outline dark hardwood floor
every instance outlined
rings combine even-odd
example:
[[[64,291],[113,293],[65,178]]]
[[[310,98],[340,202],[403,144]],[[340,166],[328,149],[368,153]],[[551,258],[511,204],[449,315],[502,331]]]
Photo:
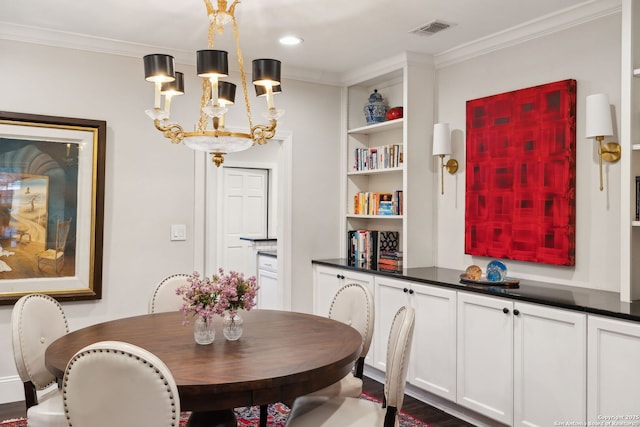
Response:
[[[406,413],[429,424],[434,427],[458,427],[469,426],[473,427],[473,425],[452,416],[436,408],[432,407],[409,396],[405,395],[404,404],[402,410]],[[26,413],[24,401],[4,404],[0,404],[0,420],[25,417]],[[376,381],[365,377],[363,391],[376,398],[382,399],[383,391],[383,385]]]

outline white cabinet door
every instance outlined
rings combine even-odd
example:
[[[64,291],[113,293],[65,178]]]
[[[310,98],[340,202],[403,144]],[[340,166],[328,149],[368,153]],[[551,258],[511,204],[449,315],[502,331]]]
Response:
[[[625,425],[640,425],[640,393],[637,388],[640,383],[640,324],[627,321],[588,315],[588,380],[589,387],[587,409],[589,422],[601,422],[607,417],[619,417],[616,422],[629,422]]]
[[[334,296],[340,287],[342,282],[340,278],[341,276],[342,270],[318,265],[314,265],[314,314],[325,317],[328,316],[329,309]]]
[[[420,388],[451,400],[456,399],[456,292],[449,290],[407,281],[394,279],[376,275],[375,282],[376,307],[375,348],[374,367],[383,371],[386,370],[386,359],[388,336],[393,318],[400,306],[409,305],[416,309],[416,320],[407,378],[408,382]]]
[[[338,290],[344,285],[352,283],[357,283],[367,287],[374,297],[374,283],[373,276],[369,274],[361,273],[347,269],[333,268],[314,264],[314,314],[321,316],[327,317],[333,299]],[[375,341],[375,336],[374,336],[368,353],[365,359],[365,364],[373,367],[373,357]],[[374,298],[374,312],[375,310],[375,296]],[[375,335],[375,324],[374,326],[374,333]]]
[[[536,305],[516,302],[514,308],[514,426],[552,426],[555,422],[572,421],[586,423],[586,336],[586,314]]]
[[[456,292],[451,290],[419,284],[413,284],[410,289],[415,292],[409,296],[416,313],[416,321],[413,344],[411,352],[411,362],[408,374],[409,383],[454,402],[456,398]]]
[[[386,371],[387,344],[392,322],[395,315],[399,308],[405,305],[410,305],[409,292],[409,282],[394,279],[381,276],[375,276],[375,310],[376,314],[374,332],[374,345],[375,343],[373,366],[382,371]],[[417,336],[417,329],[414,328],[414,337]],[[417,328],[417,318],[416,320],[416,328]]]
[[[513,302],[507,299],[495,298],[460,292],[457,298],[458,309],[457,330],[458,351],[457,366],[457,403],[506,424],[511,425],[513,417]]]
[[[258,281],[259,285],[257,305],[259,309],[265,309],[282,310],[282,297],[280,293],[280,287],[278,281],[277,273],[275,272],[262,269],[258,269]]]

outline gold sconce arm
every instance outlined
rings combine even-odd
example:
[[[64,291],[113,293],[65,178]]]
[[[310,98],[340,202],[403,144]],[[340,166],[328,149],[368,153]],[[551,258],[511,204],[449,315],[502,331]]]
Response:
[[[444,154],[440,154],[439,157],[440,157],[441,179],[441,194],[444,195],[444,170],[446,169],[449,174],[455,174],[458,170],[459,166],[457,160],[453,159],[454,158],[449,159],[445,164],[444,161]]]
[[[602,164],[603,160],[607,162],[613,163],[618,161],[621,157],[621,148],[619,144],[615,142],[610,142],[603,145],[602,142],[605,136],[597,136],[596,139],[599,145],[598,150],[599,163],[600,185],[600,191],[603,191],[603,171]]]

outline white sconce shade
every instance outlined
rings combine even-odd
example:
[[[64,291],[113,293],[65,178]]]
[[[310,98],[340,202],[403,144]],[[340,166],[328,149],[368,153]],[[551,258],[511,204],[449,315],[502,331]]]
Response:
[[[433,138],[433,156],[442,155],[447,155],[451,154],[451,138],[450,125],[447,123],[438,123],[434,125]]]
[[[613,132],[611,112],[608,95],[606,94],[594,94],[586,97],[586,138],[594,138],[600,136],[612,136]]]
[[[438,123],[434,124],[433,143],[433,156],[440,156],[441,184],[441,194],[444,194],[444,169],[446,168],[449,173],[452,174],[456,173],[458,169],[458,163],[456,159],[451,158],[444,164],[444,155],[450,155],[452,150],[450,125],[447,123]]]
[[[586,121],[585,134],[587,138],[595,138],[598,143],[598,157],[600,180],[600,191],[603,191],[603,171],[602,164],[603,160],[609,162],[615,162],[619,160],[621,156],[621,148],[619,144],[615,142],[603,143],[605,136],[613,136],[613,126],[611,114],[611,108],[609,102],[608,94],[594,94],[586,97]]]

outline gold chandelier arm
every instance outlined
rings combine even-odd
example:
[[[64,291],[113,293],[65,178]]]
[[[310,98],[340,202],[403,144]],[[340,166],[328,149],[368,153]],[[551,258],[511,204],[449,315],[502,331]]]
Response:
[[[172,123],[165,125],[159,120],[154,120],[155,127],[163,133],[163,136],[170,139],[172,143],[176,144],[182,142],[184,137],[184,133],[183,129],[180,125]]]
[[[277,122],[274,118],[269,121],[269,125],[257,125],[251,127],[251,137],[256,143],[261,145],[266,144],[268,139],[274,138]]]

